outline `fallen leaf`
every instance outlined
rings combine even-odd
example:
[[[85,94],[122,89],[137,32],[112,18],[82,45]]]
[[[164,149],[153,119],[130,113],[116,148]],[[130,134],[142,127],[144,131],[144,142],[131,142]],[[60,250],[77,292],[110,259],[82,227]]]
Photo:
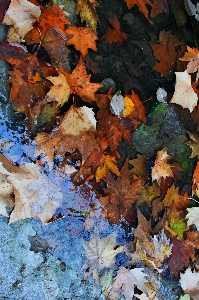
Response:
[[[120,267],[118,271],[114,281],[111,287],[108,288],[103,294],[105,295],[106,299],[113,300],[118,299],[122,296],[126,296],[125,297],[126,300],[131,300],[134,295],[135,290],[135,286],[141,291],[145,293],[147,292],[146,290],[145,283],[149,281],[145,278],[149,277],[144,273],[144,268],[136,268],[129,270],[123,267]]]
[[[119,47],[128,36],[126,33],[122,32],[121,33],[120,25],[119,21],[115,15],[108,17],[109,22],[112,26],[114,28],[108,28],[106,33],[102,36],[102,39],[105,39],[105,42],[110,44],[115,43],[116,43],[117,47],[118,45]]]
[[[56,29],[63,38],[65,38],[65,30],[64,26],[71,23],[66,19],[67,14],[59,5],[53,4],[54,5],[47,6],[43,9],[38,22],[33,26],[32,35],[32,39],[33,41],[38,39],[43,34],[52,26]]]
[[[115,261],[115,256],[123,251],[123,246],[117,247],[116,239],[117,235],[117,231],[114,232],[107,236],[103,238],[100,238],[100,235],[98,230],[95,226],[95,230],[93,234],[92,234],[89,242],[82,241],[87,259],[85,263],[82,268],[83,269],[87,270],[89,267],[89,271],[85,271],[85,277],[86,279],[89,275],[93,274],[95,280],[98,280],[99,275],[98,274],[98,269],[101,270],[105,268],[108,268],[114,265]]]
[[[8,25],[13,25],[17,33],[22,40],[26,34],[30,31],[31,31],[33,27],[33,23],[34,23],[39,20],[39,19],[41,12],[40,7],[35,5],[32,3],[26,0],[11,0],[11,2],[7,11],[6,12],[3,22],[3,24]]]
[[[176,82],[175,91],[173,96],[170,102],[173,103],[175,103],[183,107],[184,108],[188,108],[191,113],[196,105],[197,107],[198,98],[197,94],[194,91],[191,85],[191,77],[186,70],[183,72],[175,72],[176,76]]]
[[[193,270],[189,267],[185,272],[180,274],[181,280],[180,278],[180,283],[183,290],[185,292],[194,300],[198,300],[199,296],[199,272],[194,271],[194,272],[191,271]]]
[[[162,13],[167,13],[168,15],[169,11],[169,7],[167,1],[168,0],[154,0],[153,3],[150,15],[151,18],[153,18],[159,14]]]
[[[91,75],[88,75],[82,58],[81,56],[80,59],[76,67],[71,74],[61,66],[59,68],[61,72],[65,75],[70,86],[70,93],[78,95],[83,100],[89,102],[96,101],[96,98],[95,93],[102,85],[98,83],[91,83],[90,80]]]
[[[197,71],[196,80],[196,82],[199,78],[199,50],[195,48],[190,48],[192,47],[187,46],[187,51],[183,57],[179,59],[182,61],[189,61],[188,65],[187,66],[186,71],[189,73],[193,73]]]
[[[146,5],[148,5],[152,7],[153,5],[151,1],[149,0],[125,0],[125,2],[126,2],[129,9],[130,9],[135,5],[137,5],[139,10],[140,10],[140,12],[144,14],[144,16],[148,19],[150,23],[152,23],[148,16],[149,13]]]
[[[117,166],[117,161],[115,157],[114,156],[106,155],[104,161],[104,163],[102,167],[98,167],[95,174],[96,180],[98,182],[102,179],[106,177],[107,173],[107,169],[108,169],[118,176],[120,176],[120,173]]]
[[[121,176],[117,178],[117,181],[113,179],[112,175],[109,172],[106,178],[106,182],[108,183],[108,187],[103,189],[107,197],[101,198],[100,202],[102,206],[104,205],[107,210],[109,219],[111,223],[115,223],[119,224],[122,218],[126,219],[126,216],[128,216],[128,211],[138,198],[138,189],[142,182],[142,178],[137,180],[132,183],[131,184],[129,175],[128,166],[128,161],[127,159],[124,165],[120,172]]]
[[[80,51],[82,56],[83,57],[85,57],[87,55],[88,51],[89,48],[97,52],[96,41],[98,38],[91,28],[83,27],[70,26],[66,29],[65,33],[73,36],[67,41],[67,45],[69,45],[73,44],[76,50]]]
[[[190,226],[193,224],[195,224],[195,225],[198,231],[199,229],[199,207],[190,207],[192,208],[187,208],[188,213],[187,213],[186,217],[187,221],[187,225]]]
[[[98,18],[96,12],[96,6],[98,6],[98,2],[95,0],[78,0],[77,3],[76,14],[80,14],[81,22],[82,22],[86,21],[84,22],[88,23],[95,33],[96,33],[96,29]]]
[[[152,169],[152,181],[157,180],[158,184],[159,183],[162,176],[164,178],[169,177],[173,177],[173,174],[171,166],[168,161],[169,161],[170,157],[167,153],[166,148],[165,148],[160,151],[158,151],[155,161],[154,166]]]
[[[50,76],[46,78],[46,79],[50,80],[53,84],[53,86],[51,86],[50,90],[43,101],[44,103],[49,102],[56,101],[58,106],[63,106],[65,102],[67,102],[69,98],[70,94],[70,87],[65,76],[60,72],[58,77],[54,77]]]

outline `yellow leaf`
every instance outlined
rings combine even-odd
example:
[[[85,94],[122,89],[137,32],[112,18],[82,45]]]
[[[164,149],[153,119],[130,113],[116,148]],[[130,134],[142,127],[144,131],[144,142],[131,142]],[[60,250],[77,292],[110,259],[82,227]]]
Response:
[[[95,7],[97,4],[96,0],[95,2],[87,0],[78,0],[77,3],[77,5],[76,14],[80,14],[80,16],[82,23],[83,21],[87,22],[96,34],[96,29],[98,18],[95,9]]]
[[[130,115],[135,109],[134,104],[131,99],[126,96],[125,98],[124,96],[125,108],[123,116],[126,117]]]
[[[60,72],[58,77],[54,77],[50,76],[46,78],[51,81],[54,85],[50,88],[50,90],[47,94],[44,100],[44,102],[49,102],[56,101],[58,102],[57,105],[63,106],[64,103],[67,102],[70,95],[70,87],[65,76]]]
[[[117,166],[117,161],[115,157],[113,156],[108,155],[105,157],[104,164],[101,168],[99,167],[97,168],[95,176],[96,176],[96,181],[99,182],[102,178],[106,177],[107,173],[107,168],[111,171],[118,176],[120,176],[120,173]]]

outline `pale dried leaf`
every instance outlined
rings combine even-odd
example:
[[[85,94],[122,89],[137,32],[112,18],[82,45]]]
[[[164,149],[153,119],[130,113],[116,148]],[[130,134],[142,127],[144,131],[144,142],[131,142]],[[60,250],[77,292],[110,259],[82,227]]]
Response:
[[[89,242],[87,242],[83,241],[83,245],[85,250],[85,254],[87,258],[87,259],[82,269],[85,269],[90,268],[89,272],[85,274],[85,278],[93,273],[94,278],[98,280],[98,269],[102,269],[110,267],[114,265],[115,261],[115,256],[123,251],[123,246],[118,247],[116,248],[117,244],[116,241],[117,231],[114,232],[107,236],[103,238],[100,238],[99,232],[97,228],[95,228],[94,234],[92,234]]]
[[[88,131],[95,131],[96,129],[96,120],[94,116],[94,111],[93,113],[92,108],[89,108],[85,106],[81,107],[75,107],[74,104],[66,114],[59,128],[61,130],[62,134],[73,135],[77,136],[83,132]]]
[[[198,228],[196,229],[199,230],[199,207],[194,207],[190,208],[187,208],[188,214],[186,216],[187,221],[187,225],[190,226],[193,224],[196,224],[194,225]]]
[[[180,275],[181,279],[180,280],[181,286],[184,292],[188,294],[193,300],[198,300],[199,298],[199,272],[192,272],[191,268],[190,267],[185,271],[184,275],[182,272]]]
[[[35,5],[32,3],[26,0],[12,0],[3,20],[3,24],[8,25],[13,25],[19,37],[23,39],[26,34],[30,31],[32,30],[33,26],[32,26],[35,21],[38,21],[41,13],[40,7]]]
[[[176,82],[175,91],[173,96],[171,100],[171,103],[175,103],[183,107],[183,108],[187,108],[192,112],[194,108],[197,104],[198,98],[197,94],[195,93],[191,85],[191,77],[186,70],[183,72],[175,72],[176,76]]]
[[[108,300],[113,300],[118,299],[121,295],[125,296],[126,300],[131,300],[134,295],[134,289],[136,285],[139,290],[140,290],[145,293],[147,292],[146,289],[145,284],[148,280],[146,279],[147,275],[143,272],[144,268],[135,268],[131,270],[129,270],[123,267],[120,267],[114,282],[113,283],[111,287],[107,289],[104,293]]]
[[[62,202],[63,195],[60,187],[55,181],[55,174],[51,174],[51,176],[44,174],[38,166],[32,163],[26,163],[21,167],[22,173],[15,173],[8,175],[7,180],[14,188],[15,200],[15,205],[14,209],[11,214],[9,224],[19,220],[33,217],[39,219],[46,224],[56,211],[57,208],[61,206]]]
[[[164,178],[169,177],[173,177],[173,173],[171,167],[168,162],[168,161],[170,157],[167,153],[166,149],[165,148],[160,151],[158,151],[155,161],[154,167],[152,169],[152,181],[157,180],[158,183],[162,176]]]
[[[46,78],[51,81],[54,85],[50,88],[50,90],[47,94],[44,100],[44,102],[49,102],[56,101],[58,106],[63,106],[65,102],[67,102],[70,95],[70,87],[65,76],[60,72],[58,77],[54,77],[50,76]]]

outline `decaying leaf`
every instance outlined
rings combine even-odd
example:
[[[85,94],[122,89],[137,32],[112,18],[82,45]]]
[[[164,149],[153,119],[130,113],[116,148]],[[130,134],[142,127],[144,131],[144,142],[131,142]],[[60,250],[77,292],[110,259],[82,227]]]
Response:
[[[26,34],[30,31],[31,31],[33,27],[33,23],[35,23],[39,19],[41,12],[41,11],[40,7],[26,0],[12,0],[3,20],[3,24],[8,25],[13,25],[17,33],[22,40]]]
[[[187,208],[188,214],[186,216],[187,221],[187,225],[190,226],[193,224],[195,224],[195,225],[198,231],[199,229],[199,207],[194,207],[190,208]]]
[[[98,273],[98,269],[101,270],[105,268],[108,268],[114,265],[115,261],[115,256],[123,251],[123,246],[117,247],[116,239],[117,235],[116,231],[107,236],[103,238],[100,238],[99,232],[97,228],[95,228],[94,234],[92,234],[89,242],[87,242],[83,241],[83,245],[85,250],[85,254],[87,258],[87,259],[82,269],[88,269],[90,270],[85,272],[85,278],[92,274],[93,272],[94,279],[97,280],[99,276]]]
[[[149,277],[144,273],[144,269],[142,268],[136,268],[129,270],[123,267],[120,267],[118,271],[114,281],[111,287],[110,287],[103,293],[106,297],[106,299],[113,300],[120,298],[121,296],[125,296],[125,300],[131,300],[134,295],[135,286],[141,291],[145,293],[147,293],[145,285],[145,283],[149,281],[145,278]]]
[[[102,39],[105,39],[106,43],[113,44],[111,43],[116,43],[117,46],[121,45],[124,40],[127,39],[128,35],[126,33],[122,32],[121,33],[120,24],[116,16],[114,14],[113,16],[109,16],[108,21],[109,19],[109,22],[112,26],[114,28],[108,28],[107,32],[102,36]]]
[[[84,21],[86,21],[86,24],[87,22],[96,34],[96,29],[98,18],[96,12],[96,6],[98,6],[98,2],[95,0],[78,0],[77,3],[77,5],[76,14],[80,14],[81,19],[82,23]]]
[[[175,103],[183,107],[184,108],[188,108],[191,113],[196,105],[197,107],[198,98],[197,94],[194,91],[191,84],[191,77],[188,73],[186,69],[184,72],[175,72],[176,76],[176,82],[175,91],[173,96],[170,102],[173,103]]]

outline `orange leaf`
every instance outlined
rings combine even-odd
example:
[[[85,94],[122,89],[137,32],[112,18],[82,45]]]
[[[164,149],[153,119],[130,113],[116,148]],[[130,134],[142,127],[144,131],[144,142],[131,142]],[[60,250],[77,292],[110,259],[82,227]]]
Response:
[[[65,75],[70,86],[70,93],[73,94],[79,95],[82,99],[83,100],[89,102],[96,101],[95,93],[102,85],[98,83],[90,83],[90,79],[91,75],[88,75],[82,58],[81,56],[80,59],[76,67],[71,74],[66,70],[63,67],[59,66],[61,72]]]
[[[83,57],[85,57],[88,52],[88,48],[89,48],[95,51],[97,50],[96,43],[95,41],[98,39],[93,30],[87,27],[82,27],[70,26],[66,29],[65,33],[70,35],[74,35],[67,41],[67,45],[73,44],[75,48],[75,49],[80,51]]]
[[[44,34],[52,25],[64,38],[65,36],[64,24],[70,24],[66,17],[67,13],[61,9],[59,5],[54,4],[43,9],[42,13],[38,22],[34,24],[32,32],[32,40],[35,40],[39,38],[41,34]]]
[[[118,176],[120,176],[120,173],[117,166],[117,162],[115,157],[114,156],[106,155],[105,158],[103,166],[97,168],[95,176],[96,176],[96,181],[99,182],[102,178],[106,177],[107,173],[107,168],[111,171]]]
[[[146,6],[147,5],[153,6],[153,5],[150,0],[125,0],[125,2],[126,2],[129,9],[130,9],[135,5],[137,5],[139,10],[140,10],[140,12],[144,14],[144,16],[148,19],[150,23],[152,23],[148,16],[148,10]]]
[[[102,39],[105,39],[106,43],[113,44],[111,43],[116,43],[118,47],[120,45],[121,45],[124,40],[127,39],[128,35],[126,33],[122,32],[121,33],[120,24],[116,16],[114,14],[113,16],[109,16],[108,20],[113,27],[113,30],[112,28],[108,28],[107,32],[102,36]]]

